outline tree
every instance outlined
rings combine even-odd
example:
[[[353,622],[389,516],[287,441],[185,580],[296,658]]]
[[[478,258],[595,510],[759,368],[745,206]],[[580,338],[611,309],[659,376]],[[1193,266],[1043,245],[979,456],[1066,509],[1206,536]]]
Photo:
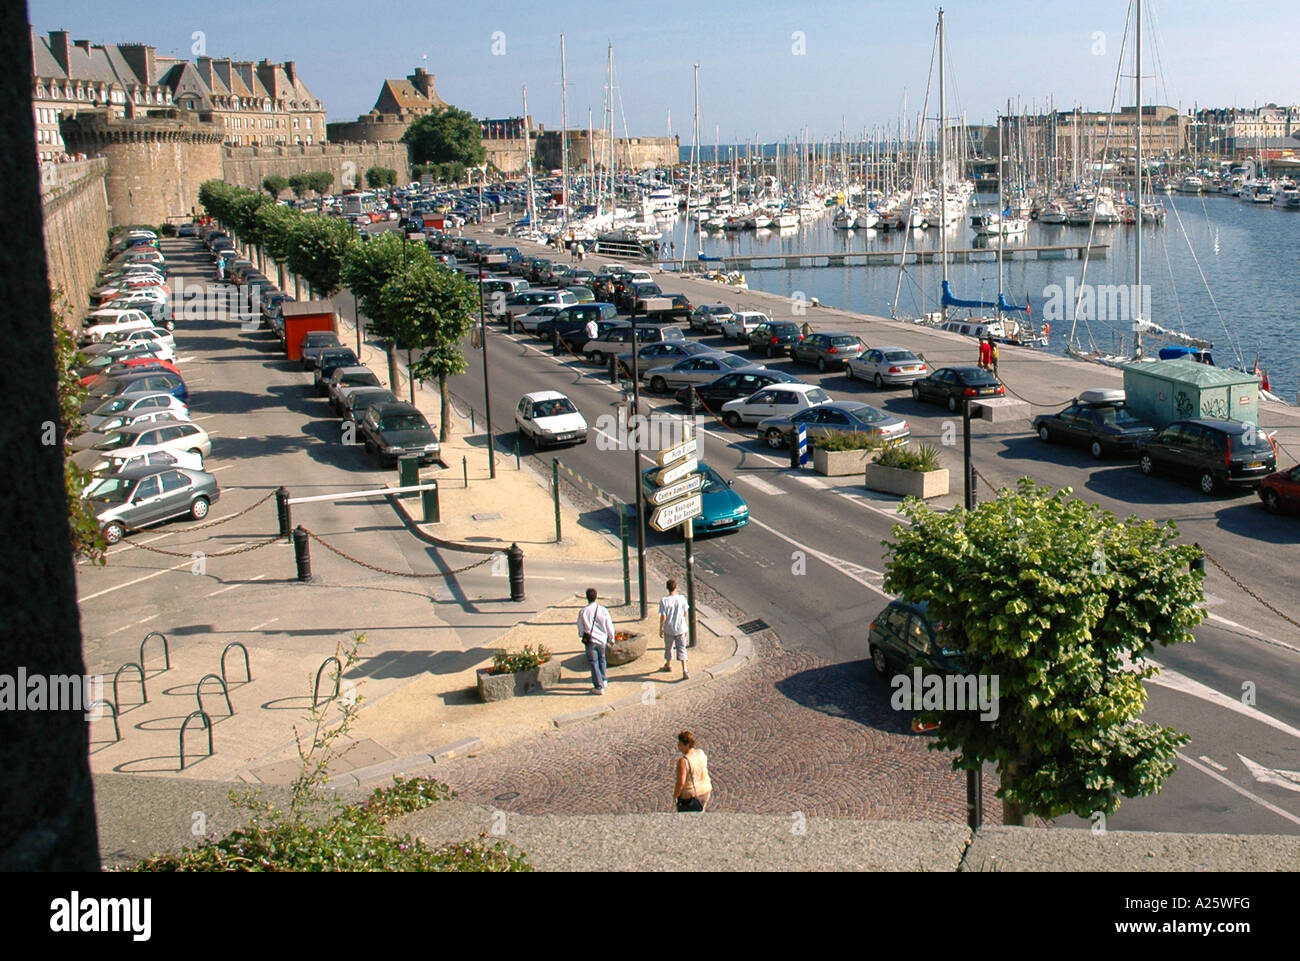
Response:
[[[263,205],[257,209],[256,216],[258,232],[267,251],[279,268],[278,285],[282,291],[285,287],[284,265],[288,263],[292,246],[294,229],[303,214],[292,208],[273,203]]]
[[[290,176],[287,181],[289,187],[295,195],[295,198],[301,200],[311,188],[307,175],[299,173]]]
[[[407,241],[398,234],[386,232],[375,236],[370,242],[351,245],[343,268],[342,281],[357,299],[358,311],[367,317],[372,332],[385,339],[392,390],[397,393],[397,341],[399,334],[397,319],[387,314],[387,306],[380,295],[385,284],[413,264],[433,261],[432,256],[425,245]]]
[[[365,176],[367,185],[372,188],[378,188],[395,185],[397,181],[397,173],[396,169],[375,166],[368,169]]]
[[[922,712],[921,719],[941,724],[929,747],[960,752],[953,769],[974,770],[987,761],[998,764],[1006,823],[1021,823],[1026,813],[1050,819],[1070,811],[1088,819],[1096,812],[1114,813],[1122,798],[1154,794],[1174,770],[1173,753],[1188,737],[1138,720],[1147,696],[1141,682],[1158,672],[1142,659],[1158,646],[1194,641],[1191,629],[1202,620],[1202,573],[1188,569],[1199,550],[1175,543],[1177,528],[1131,517],[1124,521],[1061,490],[1053,492],[1026,479],[975,510],[936,513],[917,500],[904,501],[903,512],[913,524],[893,528],[884,589],[928,604],[927,614],[963,652],[969,672],[999,679],[998,713],[992,722],[971,711]]]
[[[417,163],[459,162],[467,166],[480,166],[486,161],[486,151],[482,143],[481,126],[469,112],[453,107],[448,107],[442,110],[432,112],[416,119],[405,131],[403,138],[410,146],[413,161]]]
[[[60,419],[57,434],[58,441],[85,430],[85,422],[80,408],[89,395],[89,389],[82,384],[76,370],[87,360],[79,350],[72,332],[65,324],[64,296],[60,290],[52,293],[50,306],[52,319]],[[64,461],[64,475],[72,551],[99,565],[104,565],[107,544],[91,504],[81,496],[92,476],[78,467],[70,457]]]
[[[341,219],[316,216],[303,216],[295,222],[290,245],[289,265],[291,270],[304,278],[318,295],[328,297],[338,291],[341,281],[341,271],[347,255],[348,248],[356,242],[351,226]]]
[[[281,175],[268,175],[263,180],[261,186],[274,199],[278,199],[279,195],[285,190],[289,188],[289,181]]]
[[[478,291],[471,281],[430,258],[409,266],[385,283],[379,294],[385,315],[395,322],[399,339],[406,347],[421,351],[421,356],[411,365],[410,376],[422,380],[438,379],[440,397],[440,440],[447,441],[450,409],[446,378],[466,372],[467,362],[459,346],[471,328],[478,305]]]

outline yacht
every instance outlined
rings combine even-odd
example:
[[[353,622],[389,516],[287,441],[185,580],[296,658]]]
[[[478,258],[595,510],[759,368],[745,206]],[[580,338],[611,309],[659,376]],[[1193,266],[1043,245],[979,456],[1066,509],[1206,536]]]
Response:
[[[1056,200],[1050,202],[1039,211],[1038,218],[1038,223],[1056,225],[1066,224],[1068,217],[1068,210],[1063,202]]]
[[[1193,174],[1189,174],[1182,177],[1178,182],[1177,189],[1179,193],[1198,194],[1204,191],[1204,181],[1200,177]]]
[[[880,217],[874,210],[866,209],[859,209],[854,212],[854,225],[855,229],[871,229],[876,227],[880,221]]]
[[[1283,186],[1275,192],[1273,202],[1275,206],[1281,207],[1287,209],[1300,209],[1300,190],[1295,186]]]

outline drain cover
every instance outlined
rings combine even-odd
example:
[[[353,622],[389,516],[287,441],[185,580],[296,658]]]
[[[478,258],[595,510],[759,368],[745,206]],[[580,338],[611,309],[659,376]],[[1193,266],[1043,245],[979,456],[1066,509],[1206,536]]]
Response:
[[[506,792],[495,797],[494,800],[500,802],[510,801],[519,797],[519,792]]]
[[[473,514],[472,519],[477,522],[481,522],[497,520],[501,520],[503,516],[499,513],[480,513],[478,514]]]
[[[764,620],[760,618],[742,624],[738,627],[745,635],[752,635],[769,629],[770,625]]]

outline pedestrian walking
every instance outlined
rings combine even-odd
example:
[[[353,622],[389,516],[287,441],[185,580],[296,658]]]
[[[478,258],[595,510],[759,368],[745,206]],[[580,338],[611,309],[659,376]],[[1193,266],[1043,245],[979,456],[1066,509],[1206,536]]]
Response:
[[[612,619],[607,608],[597,603],[598,592],[593,588],[587,588],[586,595],[588,603],[580,612],[577,619],[577,629],[583,643],[591,669],[593,686],[593,693],[604,695],[607,686],[606,644],[614,638],[615,631]]]
[[[801,338],[809,335],[812,333],[813,329],[809,322],[805,321],[800,328],[800,332]]]
[[[675,241],[670,241],[669,246],[670,252],[670,256],[675,258]]]
[[[989,354],[990,368],[994,376],[998,377],[998,370],[999,350],[997,344],[990,340],[989,344],[990,348]]]
[[[980,368],[987,370],[991,362],[991,343],[987,338],[981,337],[979,344],[979,364]]]
[[[671,663],[674,659],[682,661],[682,680],[689,679],[687,646],[688,632],[687,614],[689,604],[686,598],[677,593],[677,583],[675,579],[669,578],[666,583],[668,594],[662,598],[659,607],[659,634],[664,642],[665,663],[660,672],[672,672]]]
[[[702,812],[706,810],[711,798],[712,787],[708,772],[706,753],[696,746],[696,737],[691,731],[685,730],[679,733],[677,740],[682,757],[678,759],[676,767],[676,783],[674,796],[677,812]]]

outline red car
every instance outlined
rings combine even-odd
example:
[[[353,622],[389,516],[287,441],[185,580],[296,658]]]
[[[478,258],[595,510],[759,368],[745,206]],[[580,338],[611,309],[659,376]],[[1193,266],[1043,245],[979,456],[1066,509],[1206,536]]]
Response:
[[[114,364],[104,372],[82,381],[83,385],[92,388],[115,376],[137,368],[143,368],[165,370],[175,374],[179,377],[183,375],[178,367],[172,362],[161,360],[153,356],[124,359]]]
[[[1257,493],[1266,509],[1273,513],[1288,511],[1300,513],[1300,465],[1285,471],[1277,471],[1264,478],[1257,489]]]

